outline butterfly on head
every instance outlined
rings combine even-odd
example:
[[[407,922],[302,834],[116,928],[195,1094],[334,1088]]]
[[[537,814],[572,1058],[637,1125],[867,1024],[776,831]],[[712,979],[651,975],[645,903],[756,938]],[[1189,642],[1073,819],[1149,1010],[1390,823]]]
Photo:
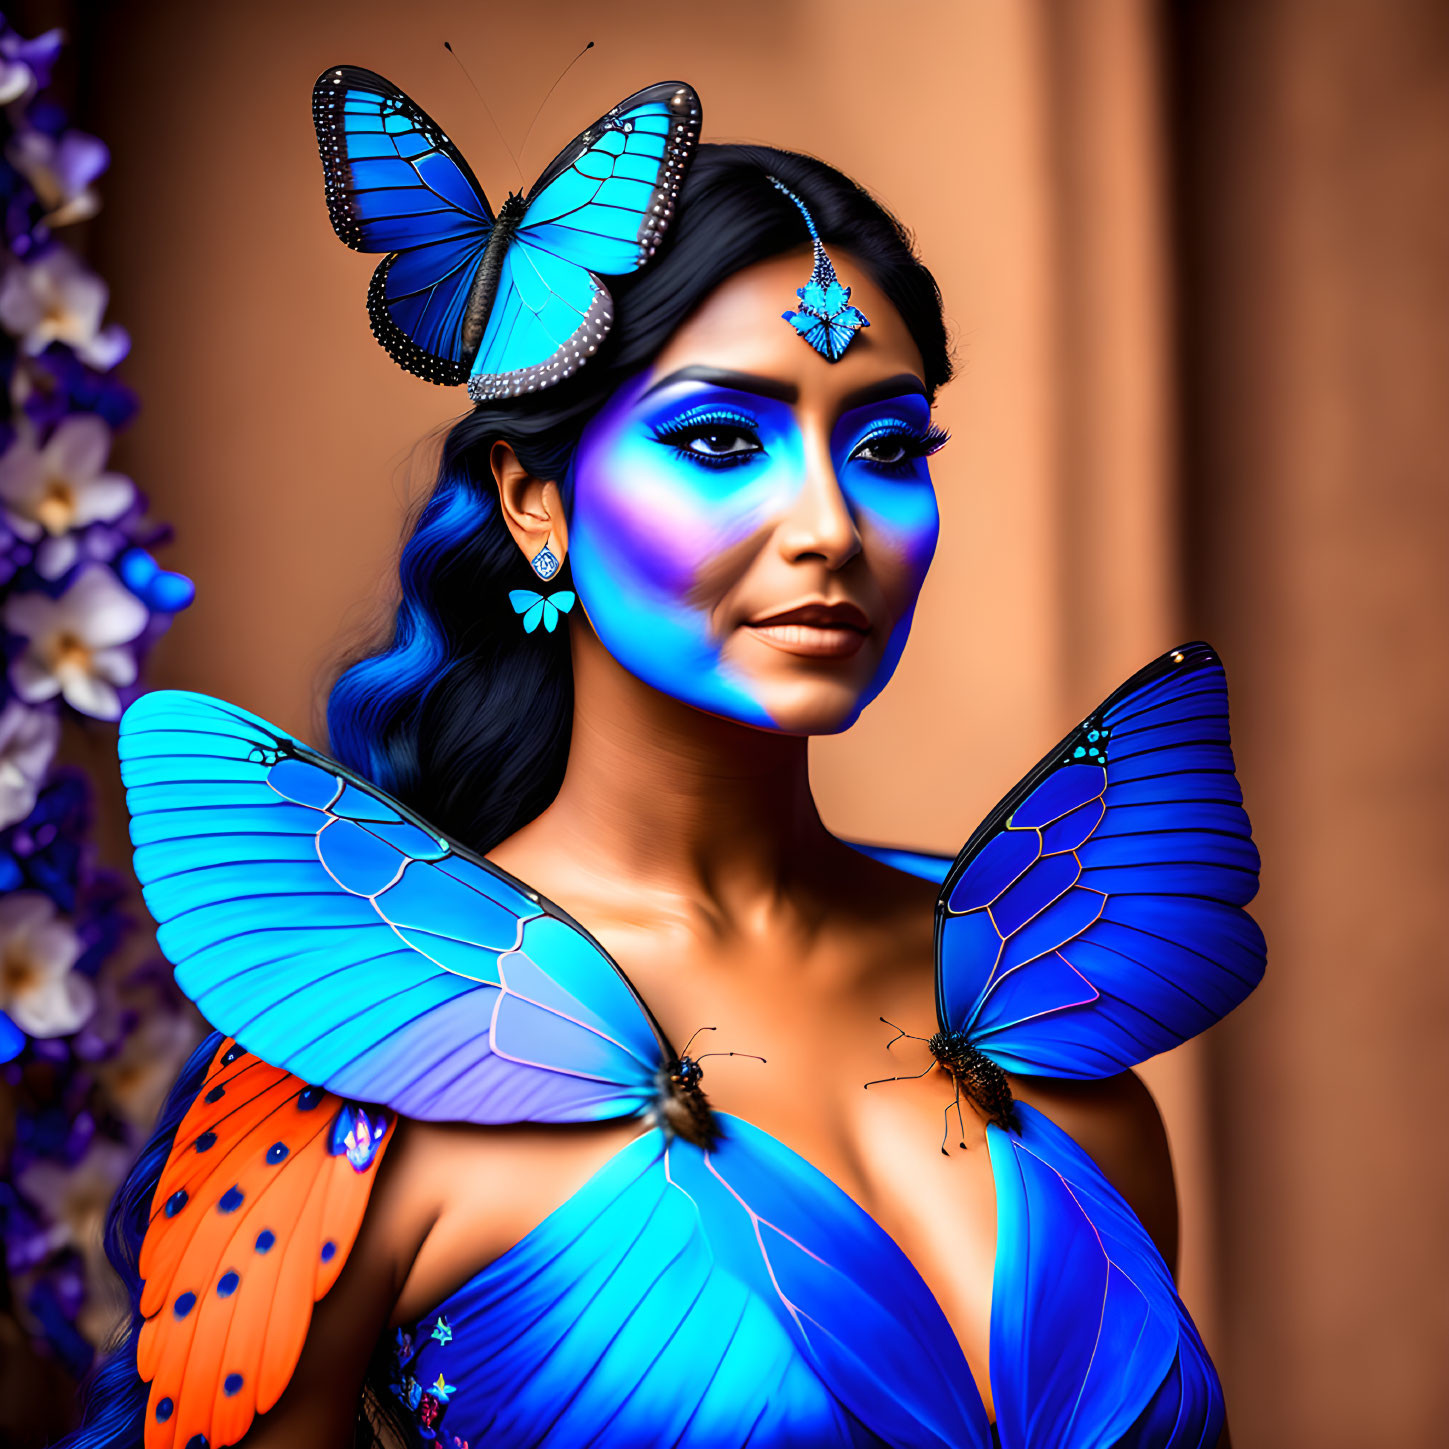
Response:
[[[367,302],[372,331],[391,357],[408,371],[440,385],[466,383],[472,400],[484,401],[536,392],[572,374],[598,351],[613,322],[612,299],[601,277],[631,273],[652,257],[671,223],[680,184],[697,147],[701,115],[697,94],[683,82],[660,82],[625,98],[557,154],[526,194],[509,194],[495,215],[467,163],[440,127],[396,86],[367,69],[342,65],[325,71],[313,87],[313,110],[331,221],[341,241],[358,251],[386,254],[373,275]]]

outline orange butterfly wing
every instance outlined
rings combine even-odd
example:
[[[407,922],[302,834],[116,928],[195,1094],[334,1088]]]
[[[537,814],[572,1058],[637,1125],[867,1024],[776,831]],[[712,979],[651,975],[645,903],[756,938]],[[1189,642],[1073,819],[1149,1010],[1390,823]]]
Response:
[[[183,1449],[199,1434],[214,1449],[233,1444],[280,1398],[300,1357],[314,1306],[332,1287],[356,1238],[381,1156],[391,1139],[392,1115],[368,1112],[257,1059],[228,1039],[218,1049],[202,1088],[182,1122],[154,1195],[140,1257],[142,1326],[137,1349],[138,1373],[151,1385],[146,1414],[144,1449]]]

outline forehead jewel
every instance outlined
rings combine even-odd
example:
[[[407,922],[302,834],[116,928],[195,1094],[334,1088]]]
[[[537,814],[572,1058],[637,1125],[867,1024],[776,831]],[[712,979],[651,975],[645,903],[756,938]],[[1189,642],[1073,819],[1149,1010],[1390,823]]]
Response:
[[[810,235],[813,249],[813,268],[807,283],[796,291],[801,306],[798,311],[785,311],[782,316],[803,339],[830,362],[839,361],[859,330],[870,324],[860,309],[850,305],[850,289],[840,283],[822,242],[814,220],[803,200],[776,177],[768,174],[767,179],[798,208]]]

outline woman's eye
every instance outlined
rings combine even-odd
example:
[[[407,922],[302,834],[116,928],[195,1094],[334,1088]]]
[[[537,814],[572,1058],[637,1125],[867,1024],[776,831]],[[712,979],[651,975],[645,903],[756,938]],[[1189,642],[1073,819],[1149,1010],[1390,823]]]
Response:
[[[714,468],[728,468],[748,463],[755,456],[765,452],[753,424],[721,417],[711,418],[686,419],[677,425],[656,431],[655,437],[698,465]]]
[[[917,463],[938,451],[948,440],[948,433],[934,425],[921,433],[899,427],[874,433],[861,441],[850,455],[851,461],[862,461],[887,473],[915,476]]]
[[[882,465],[891,465],[904,462],[911,454],[906,437],[898,434],[887,434],[868,439],[857,448],[853,456],[858,459]]]
[[[760,443],[752,435],[738,428],[730,427],[712,427],[692,430],[684,440],[684,449],[709,457],[742,456],[760,451]]]

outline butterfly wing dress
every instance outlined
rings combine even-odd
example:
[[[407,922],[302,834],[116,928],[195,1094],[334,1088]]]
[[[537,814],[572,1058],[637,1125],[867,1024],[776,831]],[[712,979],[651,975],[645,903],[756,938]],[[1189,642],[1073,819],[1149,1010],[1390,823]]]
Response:
[[[142,1252],[147,1449],[235,1443],[286,1387],[312,1316],[350,1250],[396,1117],[475,1124],[636,1120],[640,1133],[544,1222],[398,1338],[396,1392],[425,1438],[502,1446],[1008,1446],[1198,1446],[1215,1444],[1223,1420],[1219,1384],[1163,1261],[1130,1208],[1069,1136],[1023,1103],[987,1128],[999,1223],[989,1344],[994,1430],[943,1310],[899,1246],[848,1195],[781,1141],[707,1104],[696,1067],[676,1052],[622,971],[582,926],[530,888],[462,848],[348,771],[246,711],[201,695],[161,691],[141,698],[122,719],[121,752],[139,877],[179,984],[226,1039],[173,1145]],[[1110,1075],[1194,1034],[1243,999],[1262,973],[1263,940],[1242,908],[1255,889],[1257,860],[1232,770],[1223,671],[1212,651],[1194,644],[1161,658],[1118,691],[1002,801],[948,871],[938,905],[938,1058],[971,1090],[971,1067],[1074,1078]]]

